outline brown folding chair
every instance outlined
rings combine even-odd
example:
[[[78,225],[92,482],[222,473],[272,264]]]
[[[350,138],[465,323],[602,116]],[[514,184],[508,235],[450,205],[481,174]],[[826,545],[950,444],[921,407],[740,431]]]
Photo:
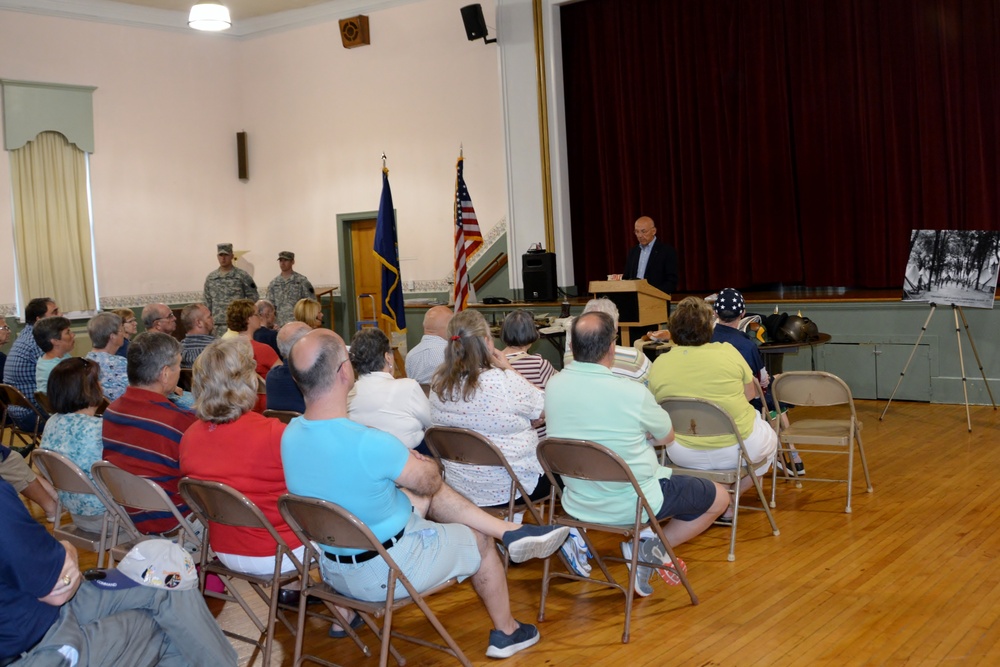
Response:
[[[92,467],[92,474],[97,487],[115,506],[112,542],[109,551],[112,561],[120,561],[136,542],[159,536],[142,534],[136,527],[129,514],[129,508],[145,511],[170,512],[178,522],[178,528],[168,533],[194,545],[201,544],[201,537],[170,499],[165,490],[153,481],[123,470],[108,461],[97,461]],[[119,528],[124,530],[129,538],[127,543],[118,544]]]
[[[268,409],[262,413],[264,417],[274,418],[279,420],[286,424],[296,417],[301,416],[301,413],[293,411],[283,410],[274,410]]]
[[[106,507],[109,503],[85,472],[70,459],[62,454],[51,450],[38,448],[33,455],[33,460],[41,473],[57,491],[96,496]],[[68,541],[77,547],[89,550],[97,553],[97,567],[102,568],[108,542],[108,529],[110,524],[108,512],[104,512],[101,533],[95,533],[83,530],[71,522],[62,524],[63,513],[62,496],[60,492],[57,502],[53,532],[54,537]]]
[[[47,393],[39,391],[35,391],[34,396],[35,402],[47,413],[51,415],[55,412],[52,410],[51,405],[47,396]]]
[[[796,486],[801,488],[801,481],[846,482],[847,490],[845,513],[851,513],[854,454],[855,444],[862,463],[867,493],[873,492],[868,466],[861,437],[862,423],[858,420],[851,390],[845,382],[835,375],[820,371],[796,371],[779,374],[772,380],[771,389],[776,404],[784,403],[795,406],[826,407],[844,406],[840,411],[840,419],[800,419],[790,423],[787,428],[779,428],[779,444],[781,453],[790,451],[785,445],[794,445],[800,453],[848,455],[847,479],[839,478],[796,477]]]
[[[735,545],[740,508],[740,483],[744,477],[750,476],[763,507],[747,507],[743,509],[763,510],[771,526],[772,534],[778,537],[780,533],[772,514],[760,480],[755,470],[764,464],[773,465],[773,455],[758,461],[751,460],[740,432],[731,416],[715,402],[700,398],[676,397],[662,400],[659,405],[669,414],[676,434],[691,436],[732,436],[738,445],[739,453],[735,458],[733,468],[721,470],[702,470],[683,467],[664,460],[664,464],[682,475],[705,478],[726,486],[734,497],[734,512],[732,520],[728,560],[735,561]],[[669,457],[669,448],[664,453]]]
[[[663,533],[661,523],[655,519],[656,510],[651,507],[629,467],[619,455],[603,445],[591,441],[549,438],[538,444],[537,456],[552,484],[548,508],[548,524],[576,527],[586,541],[590,551],[605,578],[583,577],[570,572],[551,572],[551,556],[544,561],[542,590],[538,621],[544,621],[545,604],[550,582],[553,578],[562,578],[593,583],[617,589],[625,595],[625,617],[622,643],[628,643],[630,635],[630,623],[635,581],[638,564],[653,568],[665,567],[660,563],[647,563],[638,559],[640,534],[646,527],[651,528],[662,543],[673,563],[679,562]],[[556,514],[555,502],[562,494],[556,481],[555,476],[594,482],[630,484],[636,495],[636,507],[632,524],[611,525],[579,520],[565,513]],[[588,533],[591,530],[621,535],[632,543],[631,560],[608,555],[602,557]],[[628,581],[624,586],[618,583],[608,569],[606,561],[629,563]],[[674,569],[694,605],[699,603],[683,569]],[[643,520],[644,512],[651,520]]]
[[[241,528],[265,530],[275,542],[275,568],[270,576],[251,575],[228,568],[217,559],[209,556],[208,528],[203,531],[199,582],[203,595],[237,603],[258,629],[263,638],[254,639],[223,629],[226,635],[252,644],[263,653],[263,665],[270,665],[273,646],[275,621],[279,619],[294,635],[295,629],[279,606],[278,593],[281,587],[300,578],[301,564],[285,541],[255,503],[234,488],[219,482],[204,481],[186,477],[179,481],[179,490],[190,508],[206,528],[210,522]],[[232,584],[231,579],[239,579],[247,582],[268,607],[267,619],[262,621]],[[226,592],[218,593],[205,588],[206,573],[217,574],[225,585]],[[282,557],[286,553],[296,569],[281,573]]]
[[[191,391],[193,384],[193,369],[189,368],[181,368],[177,384],[178,387],[185,391]]]
[[[27,399],[21,391],[9,384],[0,384],[0,401],[3,407],[3,415],[0,421],[0,429],[6,428],[10,434],[10,448],[22,454],[26,458],[39,443],[41,436],[41,427],[45,417],[33,403]],[[19,407],[30,411],[34,420],[34,426],[30,429],[21,428],[9,413],[10,407]],[[14,442],[15,435],[24,444],[20,447],[15,447]]]
[[[381,642],[379,667],[386,667],[390,650],[399,665],[406,662],[391,644],[392,637],[445,652],[454,657],[464,666],[471,667],[470,662],[424,600],[424,596],[433,594],[457,582],[455,578],[423,593],[416,590],[385,548],[366,525],[351,513],[336,504],[319,499],[286,494],[279,499],[278,505],[282,516],[307,548],[303,562],[306,566],[315,558],[324,557],[314,549],[313,543],[335,545],[341,548],[377,552],[389,568],[386,590],[387,596],[385,602],[366,602],[340,594],[324,582],[315,582],[304,574],[296,639],[294,664],[298,665],[306,659],[328,665],[332,664],[302,653],[305,615],[301,613],[307,596],[313,596],[330,603],[355,610]],[[393,630],[392,623],[394,611],[414,603],[445,642],[445,646]],[[370,652],[347,623],[340,623],[368,657]],[[395,594],[397,582],[404,587],[408,597],[397,598]],[[375,621],[380,617],[384,618],[381,630]]]

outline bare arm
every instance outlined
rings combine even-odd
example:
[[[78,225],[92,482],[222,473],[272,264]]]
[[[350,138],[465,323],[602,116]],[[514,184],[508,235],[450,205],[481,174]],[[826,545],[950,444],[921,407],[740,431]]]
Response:
[[[661,447],[666,446],[674,442],[675,438],[674,430],[671,428],[667,435],[660,439],[653,439],[650,433],[650,439],[652,442],[654,447]]]
[[[434,460],[419,453],[411,450],[410,456],[401,473],[395,481],[399,486],[410,491],[419,496],[428,497],[434,495],[443,483],[439,467]]]
[[[76,548],[67,541],[60,541],[66,552],[64,564],[59,576],[52,591],[45,597],[38,599],[42,602],[54,606],[61,606],[70,600],[79,588],[82,578],[78,563],[78,556]]]
[[[757,394],[755,386],[753,382],[745,384],[744,390],[744,394],[747,401],[754,400],[752,399],[757,398]]]

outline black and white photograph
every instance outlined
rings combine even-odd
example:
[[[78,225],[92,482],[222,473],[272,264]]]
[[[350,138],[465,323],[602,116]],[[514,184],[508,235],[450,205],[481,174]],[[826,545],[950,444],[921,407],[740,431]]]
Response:
[[[904,279],[902,300],[992,309],[1000,264],[1000,232],[975,230],[913,230],[911,234],[910,252]]]

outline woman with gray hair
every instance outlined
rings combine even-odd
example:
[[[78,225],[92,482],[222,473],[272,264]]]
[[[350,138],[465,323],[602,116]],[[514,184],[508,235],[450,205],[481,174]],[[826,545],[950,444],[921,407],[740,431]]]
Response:
[[[122,346],[125,336],[121,317],[111,312],[103,312],[94,316],[88,323],[87,328],[93,348],[85,357],[96,362],[100,368],[100,383],[108,400],[113,401],[123,394],[128,387],[127,366],[127,359],[117,355],[118,349]]]
[[[503,352],[511,366],[535,387],[544,391],[550,378],[557,373],[551,363],[538,354],[530,354],[529,349],[540,337],[532,314],[524,310],[515,310],[507,315],[501,328],[500,337],[505,346]],[[547,434],[544,423],[536,427],[539,440],[545,438]]]
[[[305,549],[278,512],[277,499],[287,492],[281,456],[281,439],[286,425],[280,421],[253,412],[257,397],[257,379],[256,364],[250,342],[242,337],[213,341],[196,359],[193,369],[193,389],[197,421],[186,430],[180,442],[179,472],[184,476],[227,484],[245,495],[256,504],[300,560]],[[209,531],[210,546],[224,566],[246,573],[267,576],[274,572],[276,542],[265,531],[234,527],[212,522]],[[292,591],[282,591],[280,600],[290,604],[297,595]],[[282,561],[282,572],[294,569],[292,561],[284,554]]]
[[[389,340],[385,333],[376,328],[361,329],[354,337],[350,349],[350,361],[358,377],[348,405],[350,419],[361,424],[387,432],[395,436],[409,448],[425,454],[429,453],[423,442],[424,431],[431,423],[430,404],[420,385],[414,380],[406,378],[395,379],[393,375],[394,362]]]

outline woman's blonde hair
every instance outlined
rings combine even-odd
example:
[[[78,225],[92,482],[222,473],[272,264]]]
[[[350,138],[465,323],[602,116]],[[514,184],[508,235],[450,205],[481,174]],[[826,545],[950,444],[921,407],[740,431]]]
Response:
[[[713,309],[702,297],[686,297],[676,305],[669,319],[669,329],[671,333],[671,338],[677,345],[686,346],[699,346],[711,342],[715,317]]]
[[[244,338],[236,337],[217,340],[208,345],[195,361],[193,369],[193,392],[195,400],[195,410],[199,419],[218,424],[234,421],[254,407],[257,400],[258,378],[251,343]]]
[[[492,356],[485,340],[492,336],[489,327],[485,319],[477,310],[464,310],[454,316],[450,321],[447,328],[447,342],[443,363],[435,373],[432,380],[432,389],[442,401],[459,401],[459,392],[463,401],[469,401],[474,397],[478,384],[478,376],[484,371],[493,367]]]
[[[307,324],[313,328],[318,328],[316,321],[317,315],[322,311],[322,307],[320,303],[314,299],[304,298],[296,303],[293,310],[293,315],[296,320]]]

